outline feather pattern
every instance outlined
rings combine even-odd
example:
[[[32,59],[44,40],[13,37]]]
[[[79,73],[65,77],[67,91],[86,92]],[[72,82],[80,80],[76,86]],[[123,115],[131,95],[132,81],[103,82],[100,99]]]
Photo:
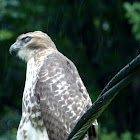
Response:
[[[91,106],[91,101],[85,87],[78,73],[76,68],[72,62],[60,53],[58,51],[55,53],[53,53],[47,57],[44,61],[44,63],[39,73],[39,79],[37,83],[36,90],[37,93],[39,93],[40,99],[40,104],[42,116],[50,139],[53,140],[61,140],[66,139],[68,135],[74,127],[76,123],[84,113],[87,109],[87,108]]]

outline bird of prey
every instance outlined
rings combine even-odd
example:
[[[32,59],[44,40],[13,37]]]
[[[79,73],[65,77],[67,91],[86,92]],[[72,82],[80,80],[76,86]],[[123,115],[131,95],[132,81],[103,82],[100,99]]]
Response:
[[[17,140],[66,140],[66,139],[77,122],[80,118],[92,104],[91,100],[85,87],[82,81],[74,64],[70,60],[57,50],[56,46],[51,39],[47,34],[40,31],[34,31],[19,36],[14,44],[9,48],[10,54],[14,51],[17,52],[17,56],[26,62],[27,62],[26,80],[23,94],[22,107],[22,117],[18,129],[17,136]],[[82,138],[85,140],[92,139],[97,140],[97,121],[93,122],[92,136],[88,133]]]

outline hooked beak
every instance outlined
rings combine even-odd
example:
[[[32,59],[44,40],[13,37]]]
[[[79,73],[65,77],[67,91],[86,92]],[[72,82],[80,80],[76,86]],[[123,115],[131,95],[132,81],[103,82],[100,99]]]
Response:
[[[20,46],[18,42],[15,42],[15,43],[11,45],[9,49],[9,53],[11,54],[15,51],[19,50]]]

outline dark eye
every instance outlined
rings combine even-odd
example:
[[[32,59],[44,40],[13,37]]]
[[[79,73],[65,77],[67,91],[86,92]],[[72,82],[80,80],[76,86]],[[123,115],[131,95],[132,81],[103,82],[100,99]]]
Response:
[[[28,42],[32,39],[30,37],[26,37],[22,39],[26,44]]]

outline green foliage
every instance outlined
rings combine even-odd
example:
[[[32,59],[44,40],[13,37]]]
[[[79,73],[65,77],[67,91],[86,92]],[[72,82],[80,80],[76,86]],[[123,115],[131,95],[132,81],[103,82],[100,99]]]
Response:
[[[126,18],[128,18],[129,23],[132,24],[132,31],[136,39],[136,40],[140,41],[140,2],[135,2],[132,4],[128,3],[130,2],[125,2],[124,5],[124,7],[126,11]]]
[[[16,133],[15,135],[16,129],[11,130],[13,131],[7,131],[0,136],[0,140],[15,140],[16,138]]]
[[[2,41],[3,40],[7,40],[12,38],[13,36],[13,32],[12,32],[8,30],[0,30],[0,40]]]
[[[20,120],[20,116],[19,112],[15,109],[11,108],[7,106],[5,106],[3,110],[3,113],[0,117],[0,140],[15,140],[16,138],[16,134],[18,125]]]
[[[140,134],[135,134],[134,138],[137,140],[140,140]]]
[[[125,133],[121,134],[121,139],[123,140],[127,139],[125,140],[132,140],[132,134],[130,132],[126,131]]]
[[[133,134],[131,132],[127,131],[121,134],[121,136],[117,136],[117,133],[113,131],[109,132],[108,132],[106,128],[102,128],[101,131],[98,132],[100,133],[99,138],[101,140],[139,140],[140,136],[139,138],[140,135],[139,134],[135,134],[133,137]]]
[[[99,139],[102,140],[119,140],[118,136],[117,136],[116,132],[112,131],[114,132],[108,132],[106,128],[102,128],[102,131],[100,132]]]

